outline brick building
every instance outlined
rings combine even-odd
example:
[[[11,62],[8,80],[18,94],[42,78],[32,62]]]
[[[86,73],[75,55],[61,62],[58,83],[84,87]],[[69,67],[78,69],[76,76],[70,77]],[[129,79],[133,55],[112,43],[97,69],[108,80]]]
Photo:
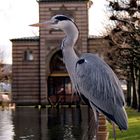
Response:
[[[71,95],[71,85],[69,77],[66,71],[65,66],[62,61],[62,55],[59,47],[62,39],[65,35],[60,31],[48,30],[41,27],[39,30],[39,37],[20,38],[16,39],[12,39],[13,51],[13,81],[12,85],[13,101],[20,105],[39,104],[47,104],[49,100],[48,99],[53,95],[57,95],[60,91],[64,96]],[[38,0],[39,8],[39,18],[40,22],[44,21],[57,14],[63,14],[72,17],[75,21],[80,31],[80,35],[77,43],[75,49],[77,53],[86,52],[97,53],[101,56],[104,56],[104,49],[106,42],[101,38],[89,37],[88,30],[89,30],[88,25],[88,18],[89,0]]]

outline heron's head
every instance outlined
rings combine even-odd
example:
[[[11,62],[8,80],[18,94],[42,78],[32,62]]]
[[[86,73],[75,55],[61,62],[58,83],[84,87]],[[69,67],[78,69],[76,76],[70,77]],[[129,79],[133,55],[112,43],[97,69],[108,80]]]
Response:
[[[73,24],[74,23],[72,19],[64,15],[57,15],[53,16],[50,20],[44,22],[33,24],[30,26],[39,27],[45,27],[49,29],[59,29],[64,30],[67,26],[68,28],[68,25],[72,23]]]

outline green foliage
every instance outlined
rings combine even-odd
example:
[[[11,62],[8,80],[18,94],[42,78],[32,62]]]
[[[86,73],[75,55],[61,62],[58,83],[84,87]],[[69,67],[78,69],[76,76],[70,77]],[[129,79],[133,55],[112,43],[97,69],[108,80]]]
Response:
[[[117,136],[117,140],[140,140],[140,113],[139,113],[135,110],[128,108],[127,107],[128,121],[129,125],[129,129],[126,131],[122,132],[118,129],[116,130]],[[113,137],[112,126],[110,123],[108,127],[109,129],[109,134],[110,132],[109,136],[109,140],[113,140]]]

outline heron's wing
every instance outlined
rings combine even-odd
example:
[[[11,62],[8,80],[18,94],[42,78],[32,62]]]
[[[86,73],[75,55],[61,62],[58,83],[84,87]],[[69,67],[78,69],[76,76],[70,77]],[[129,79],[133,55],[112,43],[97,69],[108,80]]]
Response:
[[[97,56],[92,54],[83,54],[85,55],[81,56],[77,63],[75,67],[76,78],[77,86],[78,91],[82,94],[89,100],[91,105],[92,105],[106,115],[106,114],[113,115],[117,106],[121,108],[123,107],[125,102],[124,99],[123,92],[121,88],[121,86],[118,79],[114,73],[108,65],[101,59]]]

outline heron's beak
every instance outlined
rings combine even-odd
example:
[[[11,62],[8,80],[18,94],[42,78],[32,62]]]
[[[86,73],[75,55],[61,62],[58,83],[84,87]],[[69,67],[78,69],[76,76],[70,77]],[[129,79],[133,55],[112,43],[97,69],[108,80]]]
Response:
[[[38,27],[48,27],[53,23],[50,21],[44,21],[46,22],[36,23],[29,26]]]

